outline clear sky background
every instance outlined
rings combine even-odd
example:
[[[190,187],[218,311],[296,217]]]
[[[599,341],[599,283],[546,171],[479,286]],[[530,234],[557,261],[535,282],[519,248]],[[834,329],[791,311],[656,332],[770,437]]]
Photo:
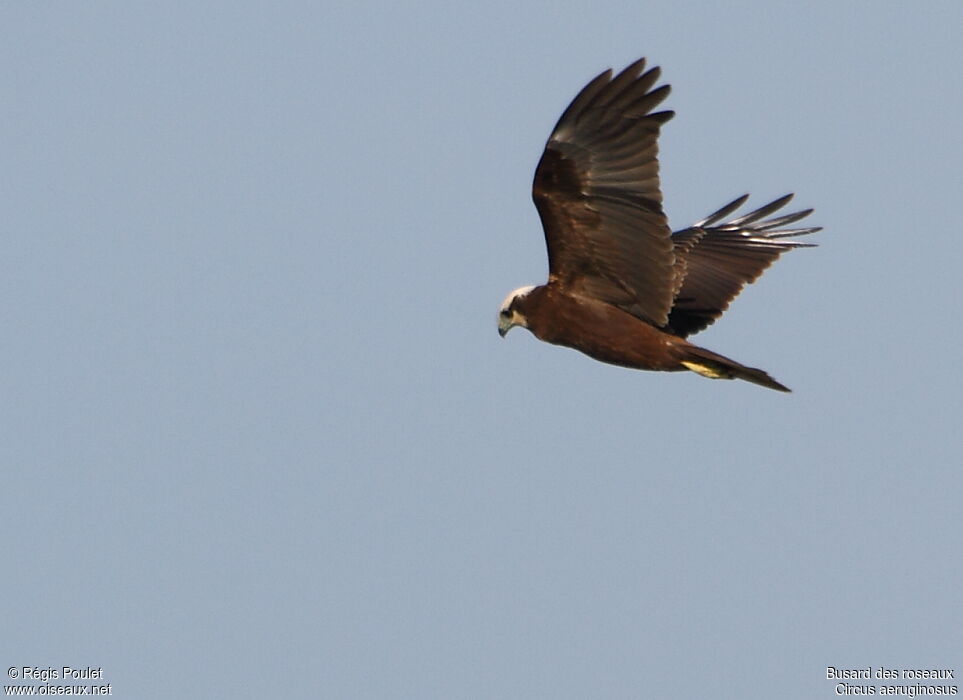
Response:
[[[4,3],[0,9],[0,202],[4,218],[0,264],[0,451],[4,480],[0,661],[7,666],[101,666],[117,697],[530,698],[831,698],[825,667],[955,668],[963,676],[963,439],[960,204],[963,181],[961,3],[612,2],[582,3]],[[789,396],[745,383],[624,370],[537,341],[523,329],[499,339],[495,311],[508,290],[546,279],[545,245],[530,194],[532,171],[557,117],[587,79],[644,55],[663,68],[677,116],[663,131],[664,204],[678,229],[748,190],[757,205],[793,190],[797,208],[814,207],[818,246],[785,256],[697,341],[769,373],[795,390]]]

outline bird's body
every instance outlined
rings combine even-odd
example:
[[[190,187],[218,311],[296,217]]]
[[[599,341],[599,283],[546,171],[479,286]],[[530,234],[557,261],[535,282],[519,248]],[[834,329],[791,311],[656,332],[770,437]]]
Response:
[[[517,300],[516,308],[529,322],[528,329],[542,341],[562,346],[575,347],[596,360],[630,368],[666,371],[685,369],[674,356],[677,345],[686,341],[660,331],[617,307],[585,296],[573,296],[557,290],[551,285],[542,285]]]
[[[782,391],[789,390],[761,370],[750,368],[693,344],[678,336],[662,331],[615,306],[588,297],[565,294],[549,284],[533,288],[529,293],[515,297],[513,311],[525,320],[525,326],[541,341],[576,349],[599,361],[629,368],[656,371],[677,371],[690,370],[711,378],[739,378]]]
[[[549,255],[550,275],[546,285],[522,288],[508,295],[499,312],[499,332],[503,335],[515,325],[526,327],[542,341],[574,348],[602,362],[638,369],[661,371],[690,370],[711,378],[739,378],[784,392],[789,390],[764,373],[687,342],[686,337],[712,324],[746,283],[754,281],[781,253],[804,244],[784,239],[819,230],[815,228],[783,229],[809,214],[809,210],[767,219],[791,199],[790,194],[739,218],[725,221],[748,197],[741,197],[693,226],[672,234],[662,209],[658,175],[657,140],[660,126],[672,117],[672,112],[651,112],[668,94],[668,85],[651,90],[659,75],[658,67],[644,73],[644,60],[640,60],[612,79],[608,70],[587,85],[564,112],[547,143],[535,176],[533,197],[543,223]]]

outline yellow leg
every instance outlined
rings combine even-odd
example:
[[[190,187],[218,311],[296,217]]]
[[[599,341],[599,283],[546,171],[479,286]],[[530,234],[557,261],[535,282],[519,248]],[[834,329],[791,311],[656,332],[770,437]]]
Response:
[[[716,379],[731,379],[732,375],[724,370],[705,364],[701,364],[694,362],[682,361],[682,365],[688,369],[705,377]]]

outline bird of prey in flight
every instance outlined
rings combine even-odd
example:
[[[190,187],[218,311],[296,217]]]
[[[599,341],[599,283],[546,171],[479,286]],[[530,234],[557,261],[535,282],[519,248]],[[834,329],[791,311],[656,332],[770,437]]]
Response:
[[[661,127],[675,114],[670,111],[652,111],[669,95],[669,85],[653,88],[661,73],[657,66],[646,71],[643,58],[613,77],[609,69],[587,84],[565,110],[548,139],[534,176],[533,198],[545,231],[550,273],[545,285],[522,287],[510,293],[499,310],[498,331],[503,337],[514,325],[526,328],[543,341],[573,348],[603,362],[636,369],[663,371],[689,370],[709,378],[740,379],[781,391],[790,390],[765,373],[688,342],[687,338],[715,322],[747,283],[754,282],[781,253],[807,244],[789,239],[818,231],[819,227],[791,228],[813,210],[772,216],[793,198],[789,194],[739,217],[729,218],[749,197],[745,194],[688,228],[672,233],[662,207],[657,142]]]

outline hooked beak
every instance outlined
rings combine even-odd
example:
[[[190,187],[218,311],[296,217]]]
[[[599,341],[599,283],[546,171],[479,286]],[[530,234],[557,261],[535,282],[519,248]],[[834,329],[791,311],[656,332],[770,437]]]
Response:
[[[498,333],[503,339],[510,329],[516,325],[514,315],[510,316],[504,316],[500,315],[498,321]]]

